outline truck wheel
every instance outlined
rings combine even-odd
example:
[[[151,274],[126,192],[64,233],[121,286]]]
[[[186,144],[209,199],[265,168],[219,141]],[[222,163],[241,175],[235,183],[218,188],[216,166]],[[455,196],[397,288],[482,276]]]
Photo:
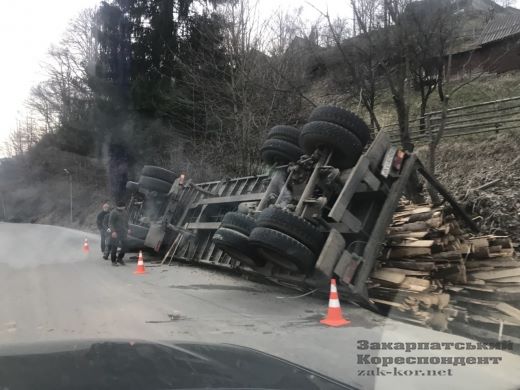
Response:
[[[332,123],[321,121],[314,121],[304,125],[300,138],[300,145],[307,154],[312,154],[317,148],[324,147],[332,151],[333,155],[329,164],[340,169],[350,168],[354,166],[362,154],[363,148],[362,144],[356,136],[348,130],[338,125]]]
[[[305,245],[293,238],[276,230],[263,227],[257,227],[250,233],[249,240],[250,245],[256,248],[258,254],[265,258],[264,259],[291,271],[299,271],[306,274],[311,272],[316,261],[316,255]]]
[[[314,109],[311,113],[308,119],[308,122],[319,121],[323,121],[332,123],[341,126],[356,135],[364,147],[369,142],[371,137],[369,128],[364,121],[355,114],[351,112],[338,107],[330,106],[322,106]]]
[[[177,177],[177,175],[173,172],[169,170],[165,169],[161,167],[145,165],[141,171],[141,175],[151,177],[165,181],[171,183],[173,183]]]
[[[140,187],[151,191],[155,191],[161,193],[168,193],[172,186],[172,183],[159,179],[151,177],[145,176],[141,176],[139,180]]]
[[[213,235],[212,239],[215,246],[227,253],[233,258],[243,263],[252,267],[260,267],[265,265],[265,260],[258,256],[256,254],[254,250],[249,244],[248,237],[245,235],[232,229],[220,227]]]
[[[231,229],[239,232],[247,236],[255,226],[255,219],[245,214],[237,212],[229,212],[224,215],[222,222],[221,227]]]
[[[308,221],[289,212],[276,207],[269,207],[261,212],[258,216],[256,223],[257,226],[276,230],[288,235],[297,240],[309,248],[313,252],[316,254],[320,253],[322,249],[324,241],[324,237],[320,231]]]
[[[138,192],[139,188],[139,183],[131,181],[128,181],[126,184],[126,188],[128,192],[133,193],[134,193]]]
[[[131,231],[130,235],[136,238],[143,240],[146,238],[149,228],[133,224],[129,224],[129,230]]]
[[[270,165],[277,163],[280,164],[286,164],[293,161],[297,161],[303,153],[302,149],[298,146],[294,144],[287,141],[276,139],[267,139],[264,143],[261,149],[261,155],[264,162]]]
[[[299,136],[301,131],[295,127],[291,126],[281,125],[277,125],[272,128],[268,133],[267,138],[270,139],[274,139],[283,140],[294,144],[299,146]]]

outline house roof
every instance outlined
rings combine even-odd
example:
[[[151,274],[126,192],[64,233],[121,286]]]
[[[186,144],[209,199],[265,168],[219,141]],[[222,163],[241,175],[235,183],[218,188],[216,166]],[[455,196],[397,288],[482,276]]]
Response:
[[[492,42],[500,40],[520,33],[520,15],[508,15],[504,16],[497,17],[487,23],[482,32],[478,43],[481,45]]]

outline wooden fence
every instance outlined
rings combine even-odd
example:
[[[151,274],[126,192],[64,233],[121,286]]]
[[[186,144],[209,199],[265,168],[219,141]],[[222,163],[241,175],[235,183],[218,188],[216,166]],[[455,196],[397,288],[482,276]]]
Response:
[[[507,130],[520,130],[520,96],[481,103],[465,106],[452,108],[448,110],[443,137],[451,137],[490,132],[497,132]],[[414,143],[428,143],[431,137],[435,136],[439,129],[441,117],[441,111],[434,111],[426,114],[422,117],[411,120],[409,123],[411,138]],[[381,128],[389,134],[393,142],[399,142],[399,128],[397,122]]]

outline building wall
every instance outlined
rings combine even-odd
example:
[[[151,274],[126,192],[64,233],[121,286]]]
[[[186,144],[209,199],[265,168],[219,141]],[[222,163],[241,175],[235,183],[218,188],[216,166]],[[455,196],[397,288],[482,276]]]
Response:
[[[520,34],[503,40],[489,43],[472,51],[454,54],[452,57],[452,74],[455,78],[470,75],[482,71],[490,73],[501,73],[513,70],[520,69]]]

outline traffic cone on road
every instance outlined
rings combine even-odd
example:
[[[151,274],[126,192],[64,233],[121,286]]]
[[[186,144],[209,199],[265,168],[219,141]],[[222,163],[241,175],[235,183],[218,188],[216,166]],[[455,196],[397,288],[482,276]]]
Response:
[[[86,254],[90,253],[89,252],[89,248],[88,239],[86,238],[84,239],[83,248],[83,252]]]
[[[337,327],[346,325],[351,322],[343,317],[340,305],[335,279],[331,279],[331,284],[328,311],[327,316],[319,322],[330,326]]]
[[[134,274],[142,274],[146,273],[144,265],[143,254],[142,256],[142,251],[140,251],[139,254],[138,258],[137,267],[135,271],[134,270]]]

